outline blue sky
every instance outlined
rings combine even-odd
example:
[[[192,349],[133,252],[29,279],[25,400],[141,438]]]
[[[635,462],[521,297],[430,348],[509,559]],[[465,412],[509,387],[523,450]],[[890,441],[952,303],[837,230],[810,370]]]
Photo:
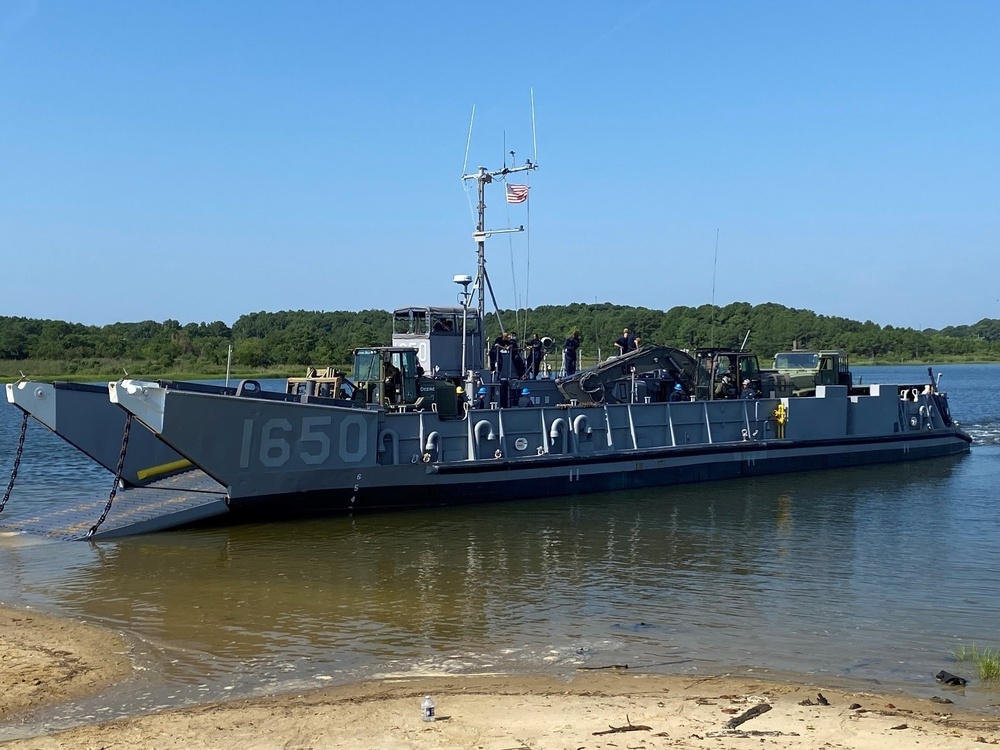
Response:
[[[473,104],[477,107],[467,167],[500,168],[506,147],[519,163],[533,155],[530,94],[534,90],[538,164],[527,205],[506,206],[500,185],[487,192],[489,228],[526,224],[524,235],[496,235],[487,244],[490,276],[502,307],[600,301],[662,309],[712,302],[719,304],[774,302],[827,314],[917,328],[967,324],[1000,314],[1000,2],[977,2],[463,2],[62,2],[3,0],[0,11],[0,314],[98,324],[137,320],[225,321],[259,310],[353,310],[455,302],[454,273],[475,273],[470,200],[460,179]]]

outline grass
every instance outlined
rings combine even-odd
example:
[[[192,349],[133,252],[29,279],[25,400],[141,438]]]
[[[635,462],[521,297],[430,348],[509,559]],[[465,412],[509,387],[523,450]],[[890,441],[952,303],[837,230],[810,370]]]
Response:
[[[980,679],[993,681],[1000,680],[1000,648],[982,648],[973,644],[969,646],[962,646],[952,649],[952,654],[957,661],[974,664],[978,670]]]
[[[100,381],[116,380],[126,376],[126,371],[131,377],[182,380],[225,379],[225,364],[219,365],[200,363],[181,363],[166,365],[149,361],[138,361],[90,359],[70,361],[36,360],[10,361],[0,360],[0,382],[10,382],[18,379],[22,372],[31,380]],[[249,371],[245,366],[231,372],[231,380],[237,381],[243,378],[281,378],[305,375],[305,365],[278,365]]]

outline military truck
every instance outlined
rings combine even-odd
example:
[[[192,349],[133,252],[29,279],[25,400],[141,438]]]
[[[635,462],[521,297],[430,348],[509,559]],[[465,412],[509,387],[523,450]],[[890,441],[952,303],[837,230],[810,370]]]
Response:
[[[841,385],[852,386],[852,375],[849,369],[848,354],[843,350],[827,350],[813,351],[793,350],[778,353],[774,356],[773,369],[791,380],[794,388],[793,393],[797,396],[814,396],[818,385]]]
[[[743,381],[747,379],[758,397],[773,398],[792,396],[793,386],[792,381],[780,372],[761,371],[756,353],[713,347],[696,349],[696,378],[694,394],[697,400],[714,400],[722,398],[738,398],[742,389]]]

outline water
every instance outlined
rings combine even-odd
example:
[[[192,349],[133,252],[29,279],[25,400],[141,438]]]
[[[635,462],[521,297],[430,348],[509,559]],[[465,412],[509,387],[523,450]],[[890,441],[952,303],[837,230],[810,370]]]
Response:
[[[953,646],[999,644],[995,627],[1000,615],[1000,514],[996,514],[996,481],[1000,467],[1000,365],[941,366],[954,417],[976,438],[971,456],[909,464],[791,475],[619,494],[396,514],[173,532],[95,544],[42,542],[23,538],[0,538],[0,602],[26,605],[112,627],[131,638],[138,675],[128,684],[43,716],[51,727],[103,710],[114,715],[241,695],[253,695],[390,675],[496,672],[573,674],[578,667],[622,664],[643,671],[700,674],[755,670],[869,681],[931,694],[936,671],[969,672],[949,657]],[[34,513],[83,497],[106,495],[113,478],[33,423],[6,516]],[[7,476],[20,424],[19,411],[0,405],[0,470]],[[926,368],[854,368],[864,382],[918,382],[926,379]],[[998,698],[991,689],[976,685],[968,691],[984,703]]]

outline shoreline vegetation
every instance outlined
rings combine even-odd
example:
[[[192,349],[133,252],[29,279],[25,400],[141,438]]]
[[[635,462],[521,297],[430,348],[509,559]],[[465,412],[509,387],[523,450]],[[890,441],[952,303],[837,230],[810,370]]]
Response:
[[[117,379],[129,373],[135,376],[180,379],[222,379],[229,361],[235,377],[284,377],[303,373],[307,366],[326,367],[351,362],[354,348],[390,344],[392,336],[391,313],[381,310],[324,312],[300,311],[246,313],[230,326],[220,321],[182,324],[173,320],[89,326],[59,321],[0,316],[0,378],[15,379],[22,373],[31,378],[77,380]],[[768,367],[775,352],[798,349],[844,349],[854,365],[944,364],[1000,361],[1000,320],[986,318],[974,324],[921,331],[816,314],[775,304],[679,307],[664,311],[613,304],[575,304],[487,314],[486,335],[489,342],[500,332],[500,324],[524,339],[536,332],[555,341],[550,361],[560,360],[562,343],[574,328],[581,333],[581,365],[587,366],[614,353],[614,341],[625,326],[642,337],[643,342],[687,349],[709,346],[742,347],[757,353],[763,367]]]
[[[759,745],[802,748],[968,748],[974,743],[998,744],[1000,720],[995,704],[978,711],[965,707],[964,690],[940,687],[930,699],[900,693],[872,692],[870,683],[849,686],[818,683],[814,677],[780,681],[768,675],[653,675],[617,668],[580,670],[563,678],[538,675],[422,675],[402,676],[282,694],[181,707],[100,721],[100,710],[68,728],[50,725],[45,718],[73,700],[101,695],[103,690],[136,679],[124,635],[74,620],[28,610],[0,607],[0,662],[0,742],[6,748],[25,749],[146,747],[164,750],[203,748],[250,750],[278,747],[367,748],[475,748],[483,750],[561,750],[565,748],[706,748],[733,750]],[[430,694],[436,703],[436,721],[421,721],[421,701]]]
[[[23,375],[29,380],[82,382],[109,381],[132,377],[136,378],[181,381],[223,381],[226,377],[225,369],[209,368],[197,371],[158,370],[154,363],[142,362],[86,363],[58,363],[50,361],[36,362],[29,360],[17,363],[0,360],[0,381],[14,382]],[[230,372],[229,382],[232,386],[244,379],[285,379],[289,377],[302,377],[306,372],[308,365],[276,365],[257,371]],[[958,364],[994,364],[1000,360],[942,358],[931,360],[856,362],[852,360],[852,366],[867,366],[882,367],[906,365],[934,367]],[[596,365],[596,359],[583,357],[580,364],[581,369]],[[333,365],[338,370],[350,376],[351,364]],[[768,370],[769,362],[762,358],[761,366]],[[319,363],[325,368],[327,363]]]

